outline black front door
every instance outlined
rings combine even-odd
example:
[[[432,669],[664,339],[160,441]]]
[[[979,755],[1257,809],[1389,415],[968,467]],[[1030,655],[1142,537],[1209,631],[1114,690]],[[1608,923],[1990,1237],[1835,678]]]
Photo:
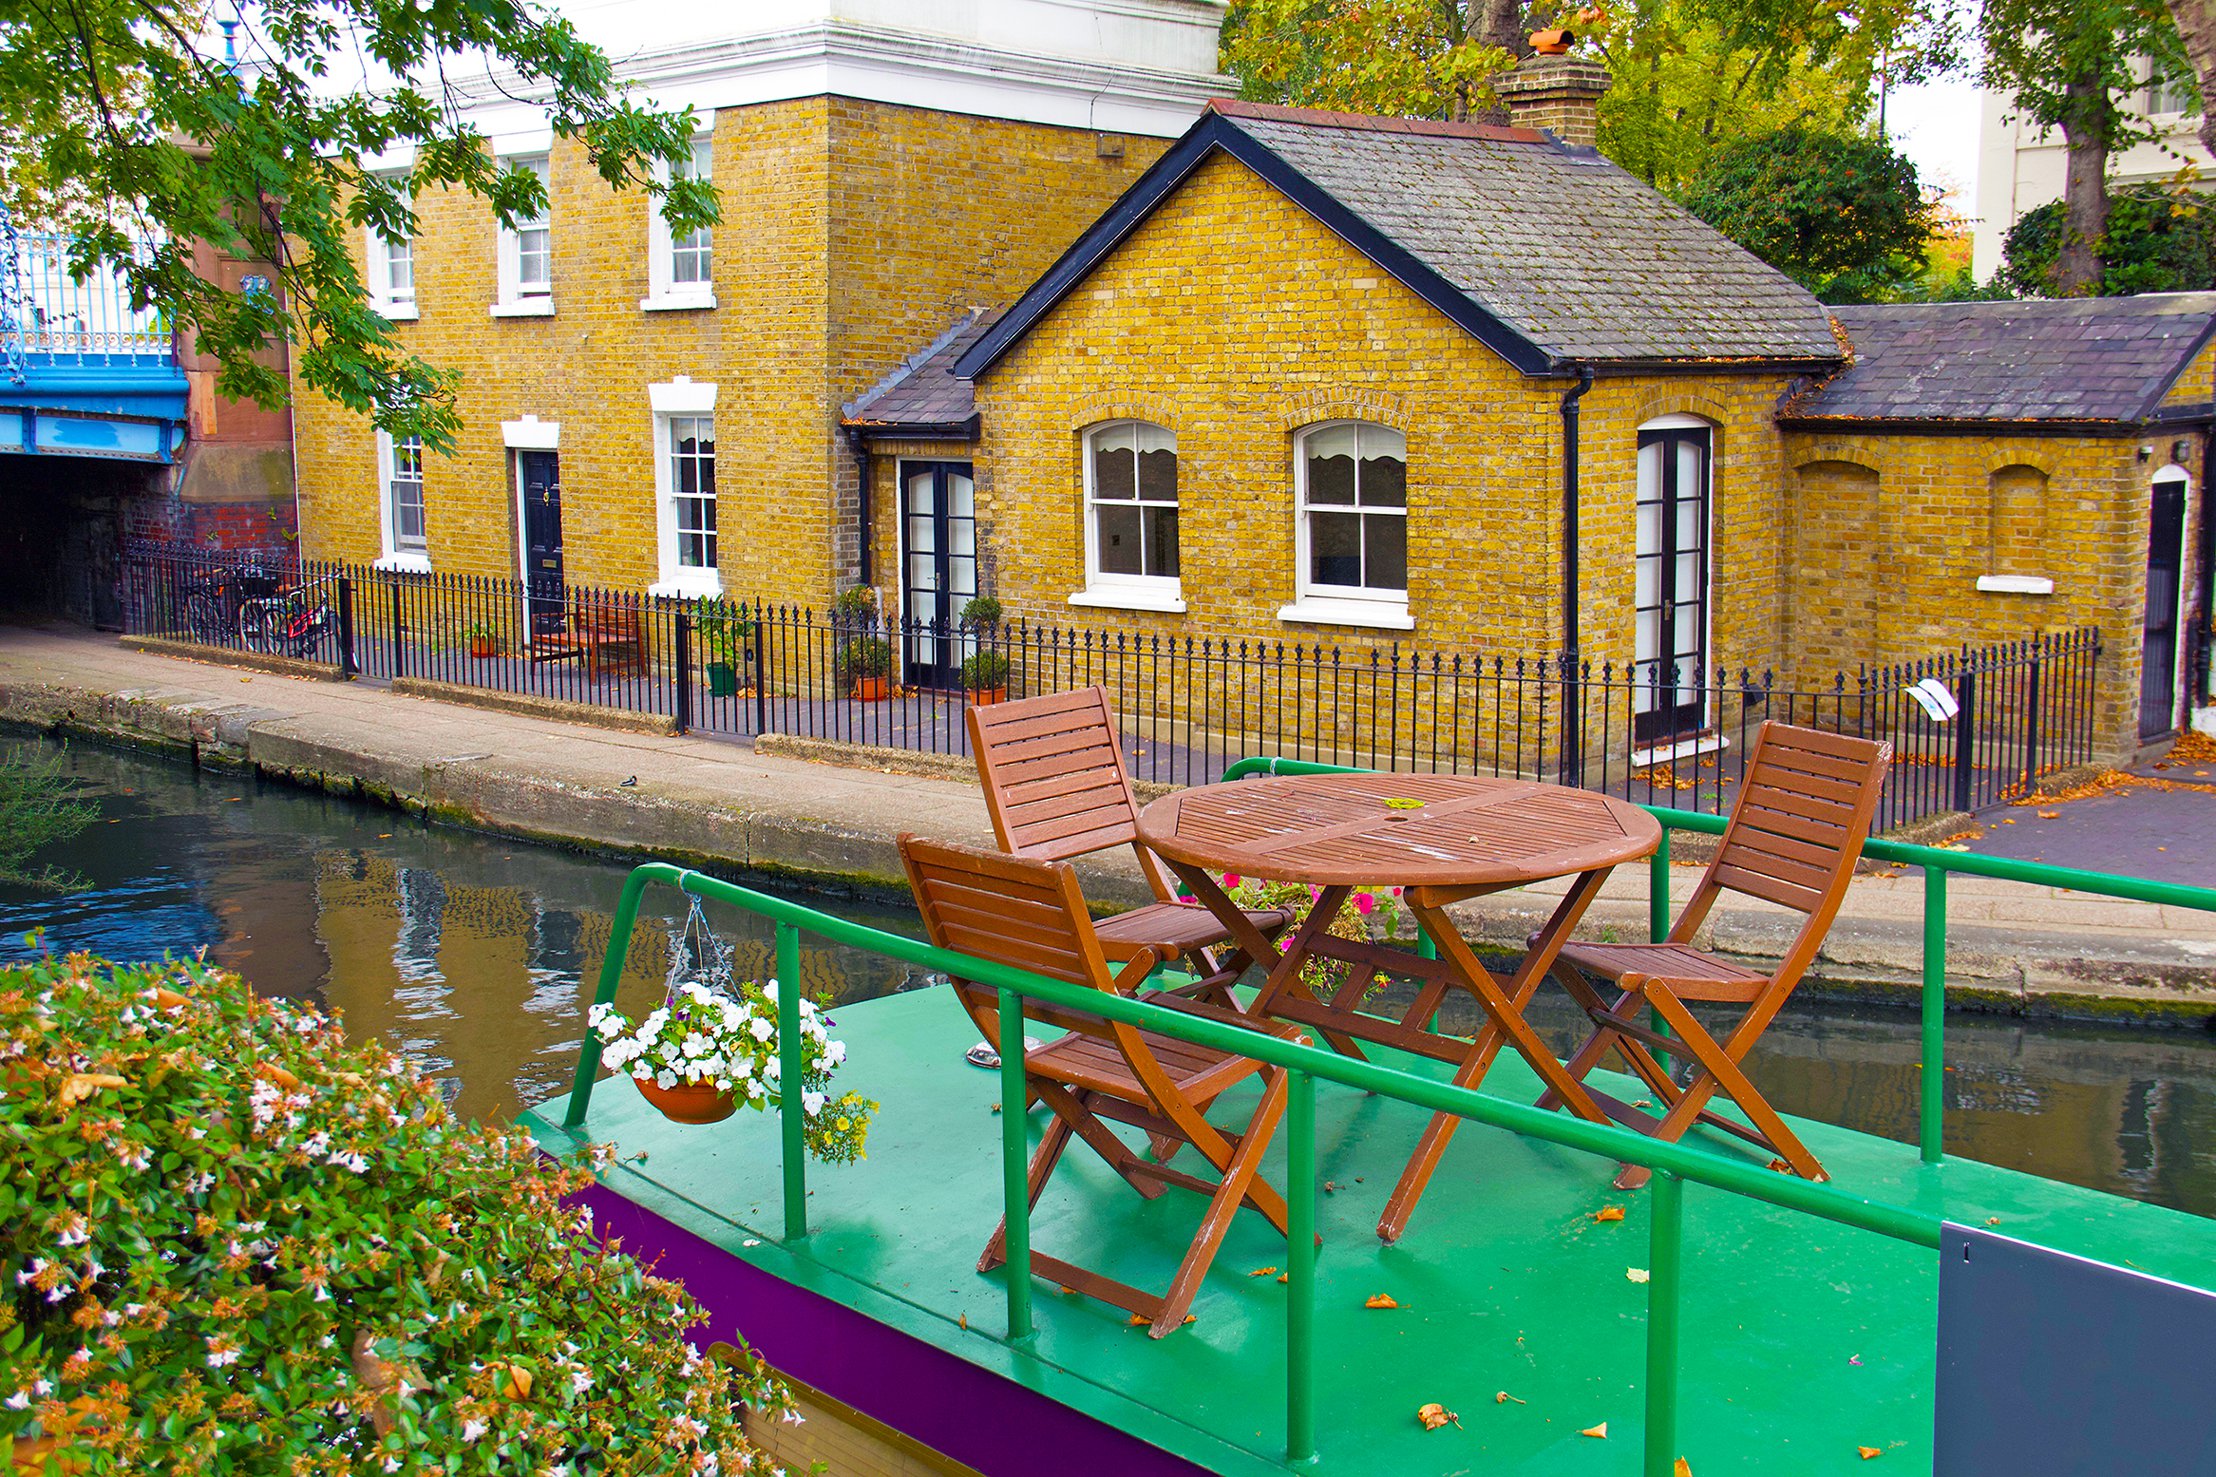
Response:
[[[522,486],[524,575],[529,598],[530,631],[535,635],[564,629],[562,530],[558,454],[550,451],[518,452],[519,474]]]
[[[1707,427],[1639,431],[1635,515],[1635,638],[1633,736],[1642,745],[1664,744],[1701,733],[1706,720],[1704,699],[1708,650],[1710,432]]]
[[[2174,731],[2177,723],[2179,628],[2186,480],[2173,475],[2153,484],[2147,564],[2139,734],[2143,740],[2162,737]]]
[[[906,679],[910,684],[950,687],[958,683],[962,661],[973,644],[955,629],[961,609],[978,591],[973,466],[968,462],[902,463],[902,522],[905,553],[901,611],[907,627],[904,650]]]

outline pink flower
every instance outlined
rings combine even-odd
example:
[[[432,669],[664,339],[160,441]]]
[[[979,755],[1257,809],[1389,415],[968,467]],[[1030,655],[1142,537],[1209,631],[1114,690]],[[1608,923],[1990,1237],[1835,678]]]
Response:
[[[1371,916],[1377,903],[1374,894],[1365,891],[1354,894],[1353,900],[1355,908],[1358,914],[1364,917]]]
[[[1241,885],[1242,879],[1238,874],[1227,873],[1223,875],[1222,884],[1225,889],[1235,889]]]

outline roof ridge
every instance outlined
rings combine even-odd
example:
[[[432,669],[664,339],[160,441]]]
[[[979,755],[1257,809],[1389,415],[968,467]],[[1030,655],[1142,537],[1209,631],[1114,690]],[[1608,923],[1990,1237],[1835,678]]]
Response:
[[[910,356],[851,402],[841,407],[841,418],[854,418],[866,406],[918,371],[935,355],[947,348],[957,336],[990,310],[986,307],[973,305],[923,348]]]
[[[1207,103],[1206,110],[1224,117],[1438,137],[1452,137],[1516,143],[1560,145],[1552,135],[1542,130],[1513,126],[1366,114],[1214,97]]]

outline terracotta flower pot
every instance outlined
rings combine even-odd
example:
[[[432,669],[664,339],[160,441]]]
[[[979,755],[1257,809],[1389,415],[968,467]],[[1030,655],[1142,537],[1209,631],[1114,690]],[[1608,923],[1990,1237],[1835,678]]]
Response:
[[[998,704],[1006,700],[1006,686],[984,689],[972,689],[969,695],[969,700],[972,705],[985,706]]]
[[[471,636],[469,643],[469,653],[474,658],[491,658],[499,655],[499,644],[496,637],[488,636]]]
[[[887,696],[888,679],[883,676],[857,676],[852,681],[852,694],[855,700],[866,702],[883,701]]]
[[[737,1094],[706,1083],[687,1083],[665,1089],[650,1079],[633,1079],[643,1097],[673,1122],[689,1124],[706,1124],[721,1121],[731,1116],[737,1109]]]

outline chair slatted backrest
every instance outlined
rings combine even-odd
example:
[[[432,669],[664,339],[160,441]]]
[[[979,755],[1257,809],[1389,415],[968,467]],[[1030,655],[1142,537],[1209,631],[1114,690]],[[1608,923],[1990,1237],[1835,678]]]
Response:
[[[998,842],[1011,854],[1060,862],[1122,845],[1133,845],[1159,899],[1170,893],[1154,859],[1137,845],[1137,810],[1116,724],[1104,688],[1095,687],[968,709],[971,742]]]
[[[1670,936],[1674,942],[1689,942],[1719,890],[1742,893],[1809,915],[1801,940],[1828,929],[1862,849],[1893,753],[1888,743],[1798,727],[1768,719],[1758,731],[1726,831],[1693,899]]]
[[[1116,989],[1071,867],[1064,863],[1003,855],[902,834],[898,843],[929,940],[938,947],[1112,992]],[[995,990],[957,977],[953,982],[965,1005],[987,1039],[997,1041],[998,1002]],[[1102,1018],[1025,1000],[1026,1016],[1094,1036],[1114,1035]]]

